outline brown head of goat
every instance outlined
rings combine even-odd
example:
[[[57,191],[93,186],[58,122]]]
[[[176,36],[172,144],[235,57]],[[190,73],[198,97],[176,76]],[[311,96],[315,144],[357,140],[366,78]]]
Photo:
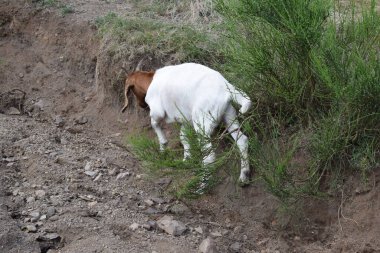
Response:
[[[145,101],[145,97],[150,84],[151,84],[155,72],[137,71],[136,71],[128,75],[128,76],[125,82],[125,90],[124,88],[125,102],[122,111],[123,113],[129,104],[128,98],[128,94],[129,90],[131,90],[135,96],[140,107],[145,108],[149,107],[148,106]]]

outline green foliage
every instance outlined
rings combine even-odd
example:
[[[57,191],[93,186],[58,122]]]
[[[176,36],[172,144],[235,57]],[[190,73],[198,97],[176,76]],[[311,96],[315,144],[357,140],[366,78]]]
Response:
[[[146,168],[154,175],[169,175],[175,178],[173,190],[175,195],[179,197],[194,198],[210,191],[219,180],[217,174],[219,169],[233,154],[233,152],[220,154],[214,163],[206,165],[202,164],[203,157],[207,156],[212,151],[203,149],[204,143],[211,141],[217,145],[216,139],[210,140],[200,133],[196,133],[188,123],[185,129],[185,137],[190,145],[190,152],[191,156],[187,159],[183,161],[183,149],[170,149],[168,148],[163,151],[159,151],[159,146],[155,139],[149,138],[147,134],[131,135],[127,137],[127,144],[131,145],[133,151],[141,160]]]
[[[253,1],[249,0],[216,0],[217,8],[224,18],[223,25],[226,29],[224,33],[225,42],[222,51],[226,58],[224,69],[230,80],[248,94],[256,106],[245,125],[244,130],[258,132],[258,139],[250,141],[251,163],[272,193],[285,203],[307,194],[316,194],[322,175],[329,173],[338,178],[348,169],[356,169],[365,177],[366,173],[379,164],[380,134],[380,16],[376,9],[376,1],[371,1],[371,6],[361,5],[360,14],[356,5],[352,4],[346,9],[337,2],[326,0]],[[300,149],[305,150],[300,168],[296,168],[295,163],[298,158]]]
[[[56,6],[57,2],[56,0],[36,0],[36,2],[41,4],[43,6],[48,6],[48,7],[52,6]]]
[[[61,11],[61,14],[64,16],[71,13],[74,13],[74,10],[72,6],[68,5],[64,5],[60,7]]]

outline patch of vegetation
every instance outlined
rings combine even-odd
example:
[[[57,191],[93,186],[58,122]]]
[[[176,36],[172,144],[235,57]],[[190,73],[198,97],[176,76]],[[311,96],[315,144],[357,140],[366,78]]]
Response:
[[[52,6],[56,6],[57,4],[57,0],[36,0],[34,1],[42,5],[43,6],[51,7]]]
[[[105,16],[96,20],[100,35],[104,38],[112,38],[112,50],[115,57],[121,58],[126,56],[130,59],[139,56],[150,57],[156,59],[163,59],[173,57],[174,62],[188,61],[201,62],[211,62],[219,56],[212,45],[215,43],[215,38],[211,38],[206,31],[198,30],[190,25],[179,23],[173,23],[164,21],[152,20],[148,18],[142,18],[132,17],[122,18],[114,13],[110,13]]]
[[[72,6],[68,5],[63,5],[60,7],[61,13],[61,15],[64,16],[68,14],[74,13],[74,10]]]
[[[221,179],[219,169],[233,159],[238,153],[236,149],[231,149],[218,155],[218,157],[214,163],[206,165],[202,164],[203,157],[206,157],[211,151],[202,148],[206,142],[211,142],[214,146],[218,146],[220,139],[214,138],[210,139],[201,134],[195,132],[191,126],[187,123],[185,133],[186,139],[190,145],[190,152],[191,156],[185,160],[183,158],[183,148],[171,149],[168,148],[163,151],[159,151],[159,146],[156,140],[148,137],[147,134],[131,135],[127,136],[127,145],[131,145],[133,151],[141,160],[145,168],[149,169],[150,174],[162,176],[169,175],[175,179],[174,184],[171,189],[174,194],[178,197],[194,198],[210,191]],[[237,172],[238,168],[229,162],[229,171],[233,166]]]
[[[349,170],[357,170],[365,177],[367,172],[379,165],[380,135],[380,51],[380,15],[376,11],[376,1],[371,1],[371,6],[361,5],[360,14],[355,3],[345,9],[340,5],[329,0],[253,1],[240,0],[232,1],[216,0],[218,10],[223,16],[226,30],[223,54],[226,58],[224,71],[230,80],[250,96],[256,106],[249,116],[251,120],[245,126],[246,130],[255,130],[259,135],[259,142],[250,143],[251,161],[272,193],[285,203],[293,203],[305,195],[317,195],[322,176],[331,175],[333,179],[343,178],[343,174]],[[299,157],[299,150],[307,151],[300,160],[304,160],[298,170],[294,165]],[[300,140],[294,142],[294,135]]]

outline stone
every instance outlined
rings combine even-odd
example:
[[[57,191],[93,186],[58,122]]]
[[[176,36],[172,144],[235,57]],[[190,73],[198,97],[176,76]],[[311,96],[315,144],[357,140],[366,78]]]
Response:
[[[97,172],[95,171],[88,171],[90,170],[84,172],[84,173],[89,176],[91,177],[95,177],[97,174]]]
[[[170,212],[176,214],[182,214],[189,213],[191,212],[189,208],[185,205],[181,203],[177,203],[177,204],[172,205],[169,209]]]
[[[42,199],[44,196],[45,198],[46,192],[43,190],[36,190],[35,193],[37,197],[37,198]]]
[[[172,179],[170,178],[162,178],[158,179],[155,183],[160,187],[163,188],[167,188],[172,181]]]
[[[29,233],[33,233],[37,232],[37,227],[34,225],[26,225],[24,229]]]
[[[57,115],[54,119],[54,124],[58,127],[63,127],[65,125],[65,121],[63,117],[59,115]]]
[[[163,230],[167,233],[174,236],[179,236],[183,234],[187,229],[187,228],[182,222],[174,220],[172,216],[165,216],[160,219],[157,222],[158,227]]]
[[[144,211],[146,214],[150,214],[149,215],[162,213],[162,211],[156,209],[151,207],[148,208],[148,209]]]
[[[134,231],[139,228],[140,225],[138,223],[134,223],[130,225],[129,228],[133,231]]]
[[[199,226],[193,229],[195,230],[195,231],[200,234],[203,234],[203,229]]]
[[[35,201],[35,197],[28,197],[26,200],[27,203],[30,203]]]
[[[41,215],[40,216],[40,212],[36,211],[32,211],[29,215],[32,219],[33,218],[39,219]]]
[[[10,115],[20,115],[21,113],[18,109],[14,107],[10,107],[9,109],[8,107],[7,114]]]
[[[44,101],[40,99],[38,102],[34,103],[31,109],[33,110],[31,111],[43,111],[45,106],[45,105]]]
[[[91,169],[91,162],[86,162],[84,169],[86,171],[90,171]]]
[[[102,173],[99,173],[95,178],[93,181],[95,181],[93,182],[99,181],[102,176]]]
[[[209,237],[208,237],[202,241],[199,247],[198,253],[217,253],[217,251],[215,243],[213,239]]]
[[[151,199],[147,199],[143,201],[149,206],[152,206],[154,203]]]
[[[85,116],[80,116],[79,118],[75,119],[75,123],[78,124],[82,124],[80,125],[85,124],[89,121],[88,120]]]
[[[48,219],[49,218],[53,216],[55,216],[53,215],[57,212],[56,211],[55,207],[51,207],[53,206],[49,207],[48,207],[46,215]]]
[[[130,173],[128,172],[121,172],[123,173],[119,173],[116,178],[116,180],[120,180],[130,175]]]
[[[40,235],[38,238],[41,240],[46,240],[44,241],[51,240],[55,240],[60,238],[59,234],[55,233],[47,233],[43,235]]]
[[[209,234],[213,237],[222,237],[222,233],[219,231],[213,231],[215,232],[212,232]]]
[[[42,216],[38,219],[41,221],[43,221],[47,219],[47,215],[40,215]]]
[[[232,252],[240,252],[241,246],[242,245],[238,242],[236,242],[230,245],[230,250],[231,248]]]
[[[159,204],[163,204],[167,202],[167,201],[161,198],[157,197],[152,197],[151,200],[156,203]]]
[[[152,230],[156,228],[157,226],[156,222],[152,221],[149,221],[145,223],[141,226],[147,230]]]

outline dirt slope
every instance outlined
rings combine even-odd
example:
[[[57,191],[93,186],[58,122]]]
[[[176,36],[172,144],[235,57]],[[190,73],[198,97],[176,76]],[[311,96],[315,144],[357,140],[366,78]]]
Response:
[[[197,252],[200,242],[208,236],[213,238],[219,252],[380,252],[380,202],[379,171],[374,172],[367,187],[361,187],[355,175],[347,182],[342,195],[305,203],[305,215],[297,219],[286,221],[278,213],[279,203],[258,183],[243,189],[236,186],[233,177],[223,183],[211,194],[194,201],[179,202],[164,192],[167,179],[149,179],[143,172],[139,163],[122,144],[126,126],[120,122],[126,119],[117,112],[120,108],[119,100],[104,87],[110,84],[110,77],[119,71],[102,49],[101,43],[96,35],[94,19],[111,11],[123,14],[132,7],[124,1],[72,0],[64,2],[73,6],[74,13],[62,16],[57,8],[41,8],[31,1],[11,1],[1,0],[0,8],[0,94],[14,88],[21,89],[27,93],[22,115],[9,115],[9,108],[0,108],[4,113],[0,115],[0,252]],[[188,231],[181,236],[175,237],[147,225],[158,220],[167,213],[188,226]],[[147,116],[144,111],[129,112],[129,124],[143,126],[146,122],[137,119]],[[134,222],[146,227],[130,228]]]

